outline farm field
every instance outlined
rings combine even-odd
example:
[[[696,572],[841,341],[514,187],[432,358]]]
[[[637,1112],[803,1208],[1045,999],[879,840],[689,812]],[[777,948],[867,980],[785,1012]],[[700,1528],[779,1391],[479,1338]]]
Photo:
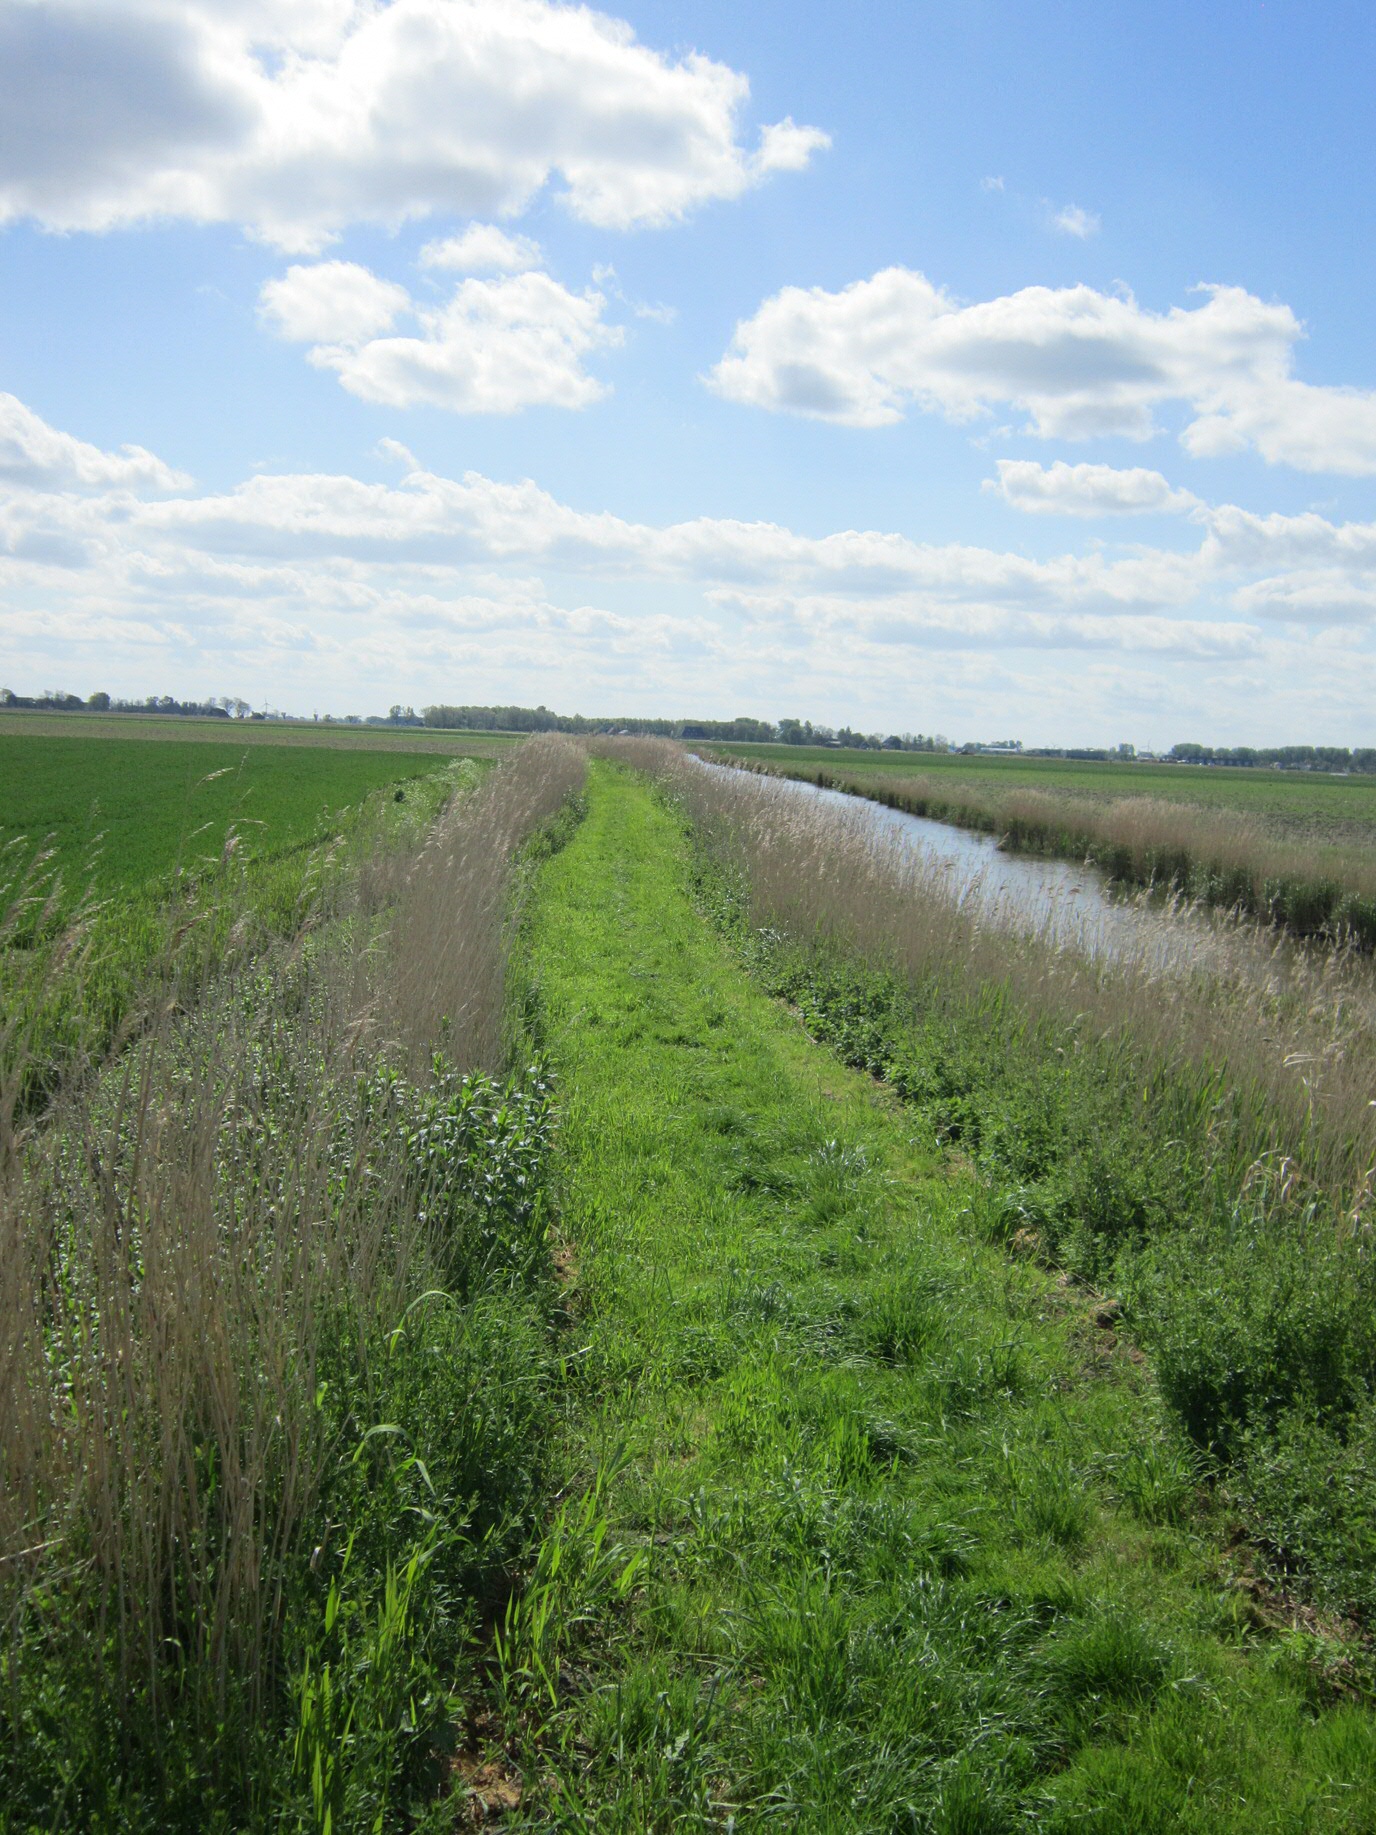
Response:
[[[1246,937],[1209,978],[1099,965],[974,924],[910,863],[875,850],[844,806],[824,810],[757,775],[703,773],[665,743],[539,737],[490,770],[452,759],[395,804],[389,779],[364,790],[337,869],[294,879],[295,917],[253,929],[254,874],[224,879],[215,957],[114,1058],[25,1119],[0,1151],[0,1410],[0,1599],[7,1627],[0,1709],[0,1826],[187,1835],[246,1827],[306,1831],[762,1829],[1149,1835],[1358,1835],[1376,1825],[1376,1287],[1364,1236],[1375,1144],[1376,988],[1365,964],[1267,956],[1259,991]]]
[[[237,738],[216,745],[170,738],[154,743],[142,734],[121,737],[14,734],[0,726],[0,845],[22,836],[35,845],[51,840],[69,884],[79,877],[98,837],[100,845],[94,883],[102,894],[141,886],[207,856],[218,857],[232,826],[246,860],[268,859],[323,838],[331,815],[386,785],[398,786],[437,770],[432,754],[237,743]]]
[[[188,930],[197,940],[201,974],[212,969],[233,925],[287,934],[299,920],[301,902],[329,855],[376,848],[387,830],[429,821],[454,792],[489,767],[480,759],[381,751],[148,739],[143,736],[53,736],[0,729],[0,845],[6,848],[0,916],[5,941],[25,945],[0,952],[0,993],[26,1044],[28,1101],[91,1053],[98,1054],[143,1002],[141,990],[160,963],[170,967],[171,938]],[[183,950],[178,975],[190,973],[190,956]]]
[[[695,742],[693,749],[708,755],[740,758],[776,769],[825,770],[840,776],[929,777],[996,796],[1009,792],[1031,790],[1103,803],[1138,797],[1233,811],[1273,822],[1284,830],[1346,838],[1360,836],[1376,847],[1376,776],[1345,777],[1264,769],[1107,762],[851,750],[787,745]]]
[[[57,738],[147,739],[185,743],[318,747],[355,751],[430,753],[459,756],[500,757],[524,740],[524,734],[452,732],[414,727],[366,727],[342,723],[229,721],[191,716],[124,715],[8,710],[0,713],[0,735],[12,733]]]

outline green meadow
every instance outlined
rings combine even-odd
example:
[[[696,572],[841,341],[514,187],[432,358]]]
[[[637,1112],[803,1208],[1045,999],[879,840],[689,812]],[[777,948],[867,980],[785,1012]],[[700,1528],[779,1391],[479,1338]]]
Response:
[[[148,737],[56,737],[0,730],[0,843],[22,840],[54,848],[70,890],[82,882],[89,866],[100,894],[131,890],[219,857],[232,830],[246,859],[266,861],[324,838],[335,814],[385,786],[399,787],[437,769],[432,755],[232,742],[151,741]]]
[[[69,713],[18,709],[0,712],[0,732],[54,738],[93,737],[249,746],[297,746],[338,750],[382,752],[388,751],[499,758],[521,743],[525,734],[498,732],[456,732],[408,726],[371,726],[340,721],[242,720],[150,714]]]

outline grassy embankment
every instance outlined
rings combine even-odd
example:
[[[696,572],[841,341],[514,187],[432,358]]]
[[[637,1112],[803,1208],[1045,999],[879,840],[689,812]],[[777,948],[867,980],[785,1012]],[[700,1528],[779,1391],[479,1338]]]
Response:
[[[182,982],[222,961],[234,925],[241,943],[254,935],[289,935],[299,924],[322,874],[344,870],[384,845],[383,831],[422,828],[457,789],[470,785],[485,766],[474,760],[397,753],[237,744],[171,740],[151,745],[146,736],[74,737],[0,731],[0,905],[9,906],[0,940],[9,1056],[23,1050],[31,1095],[50,1091],[65,1067],[99,1055],[139,1011],[147,987],[174,956]]]
[[[1347,935],[1364,949],[1376,948],[1376,780],[1259,770],[849,752],[824,748],[703,746],[702,751],[755,769],[821,784],[919,815],[999,835],[1003,845],[1090,861],[1123,885],[1165,887],[1211,905],[1234,908],[1301,934]]]
[[[506,1724],[529,1783],[524,1826],[636,1830],[773,1824],[799,1830],[1359,1830],[1376,1821],[1376,1720],[1358,1701],[1363,1649],[1336,1624],[1296,1616],[1224,1551],[1233,1523],[1200,1485],[1201,1463],[1109,1307],[1003,1248],[1009,1185],[864,1076],[843,1068],[745,968],[745,935],[713,932],[701,897],[733,928],[730,878],[702,874],[683,821],[629,775],[596,765],[588,820],[542,874],[526,940],[527,996],[561,1087],[561,1222],[572,1283],[565,1460],[596,1478],[562,1507],[497,1641]]]
[[[582,777],[582,759],[559,743],[532,745],[457,801],[437,827],[414,819],[404,834],[385,803],[348,871],[320,877],[295,934],[229,952],[192,1001],[155,999],[139,1037],[101,1073],[61,1092],[49,1113],[0,1132],[0,1825],[11,1831],[399,1830],[453,1825],[440,1795],[473,1681],[473,1637],[545,1507],[555,1290],[549,1263],[543,1169],[550,1123],[548,1083],[536,1064],[503,1085],[505,959],[518,846],[557,814]]]
[[[721,915],[754,969],[851,1062],[885,1078],[938,1137],[959,1142],[991,1185],[990,1235],[1090,1280],[1112,1280],[1125,1292],[1134,1331],[1150,1344],[1166,1398],[1190,1437],[1224,1472],[1227,1493],[1267,1546],[1273,1567],[1333,1606],[1376,1616],[1372,1553],[1376,1543],[1376,1279],[1368,1217],[1376,1168],[1376,984],[1368,961],[1270,943],[1246,925],[1216,924],[1203,950],[1196,922],[1184,923],[1163,967],[1153,943],[1094,961],[1036,935],[1014,935],[971,918],[912,850],[886,844],[854,810],[808,804],[757,777],[677,770],[676,780],[725,874]]]

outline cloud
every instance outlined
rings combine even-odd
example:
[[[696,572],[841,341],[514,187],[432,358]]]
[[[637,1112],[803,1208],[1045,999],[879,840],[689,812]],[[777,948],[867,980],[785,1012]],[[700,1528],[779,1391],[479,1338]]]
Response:
[[[525,236],[512,236],[491,224],[474,224],[459,236],[429,242],[422,247],[419,258],[421,266],[459,272],[519,272],[539,266],[542,259],[541,250],[535,241]]]
[[[1324,626],[1376,623],[1376,571],[1356,578],[1337,569],[1305,571],[1262,579],[1239,589],[1232,600],[1238,610],[1252,616],[1300,624]]]
[[[410,296],[404,287],[382,279],[360,264],[337,260],[308,265],[292,265],[282,277],[267,281],[260,293],[260,317],[273,330],[288,341],[357,344],[391,327],[399,315],[410,308]]]
[[[1190,492],[1172,487],[1161,473],[1145,468],[1125,468],[1058,461],[1046,468],[1036,461],[997,460],[998,480],[986,480],[983,489],[999,494],[1012,507],[1024,512],[1095,517],[1107,515],[1188,512],[1198,507],[1200,500]]]
[[[1197,545],[1028,555],[871,529],[806,534],[775,523],[703,516],[658,525],[572,507],[531,481],[429,472],[394,440],[381,442],[389,482],[332,474],[258,474],[221,493],[166,492],[171,473],[151,454],[109,454],[54,429],[19,405],[29,468],[0,486],[0,667],[9,679],[101,680],[114,692],[204,692],[207,684],[339,709],[403,699],[537,699],[584,709],[639,706],[703,712],[800,707],[869,727],[1008,726],[996,709],[1051,740],[1093,736],[1127,709],[1147,708],[1237,739],[1306,730],[1360,738],[1376,683],[1376,524],[1334,524],[1319,516],[1260,516],[1228,504],[1190,509]],[[1162,494],[1151,473],[1046,467],[1051,495],[1100,502]]]
[[[762,129],[760,147],[749,159],[749,168],[752,176],[757,182],[776,172],[799,172],[806,169],[814,153],[828,148],[831,143],[830,136],[821,130],[796,124],[790,117]]]
[[[606,394],[606,386],[584,368],[584,359],[594,351],[621,343],[624,332],[603,322],[604,297],[595,290],[573,294],[545,272],[461,281],[446,304],[434,309],[413,302],[405,290],[350,262],[296,266],[262,289],[260,312],[284,337],[314,342],[307,358],[314,366],[336,372],[344,388],[367,402],[396,407],[435,406],[461,413],[512,413],[536,404],[574,409],[588,406]],[[419,335],[379,336],[405,311],[418,322]]]
[[[385,6],[340,0],[114,0],[49,0],[0,12],[0,221],[26,217],[54,230],[103,230],[156,220],[236,223],[291,253],[315,253],[351,223],[397,224],[437,214],[485,217],[518,213],[548,184],[582,220],[613,229],[669,223],[711,200],[735,198],[773,173],[801,169],[828,137],[787,120],[766,127],[753,150],[741,138],[749,86],[744,75],[694,52],[672,60],[639,43],[627,23],[603,13],[546,0],[393,0]]]
[[[1234,287],[1204,287],[1202,305],[1154,313],[1127,295],[1107,295],[1085,285],[1060,289],[1033,287],[982,303],[964,306],[917,271],[894,266],[835,292],[786,286],[737,327],[730,349],[706,380],[727,399],[864,428],[893,424],[914,407],[962,423],[1010,405],[1028,414],[1027,431],[1047,438],[1148,437],[1156,431],[1154,409],[1183,402],[1194,416],[1181,434],[1182,445],[1196,457],[1253,447],[1266,459],[1308,471],[1376,473],[1376,391],[1310,386],[1292,377],[1293,352],[1304,331],[1291,310]]]
[[[1053,227],[1060,232],[1081,240],[1089,239],[1098,234],[1102,223],[1097,215],[1071,203],[1058,211],[1053,218]]]
[[[1105,650],[1161,656],[1228,658],[1255,654],[1259,646],[1256,628],[1233,621],[1205,621],[1148,616],[1129,619],[1098,614],[1054,614],[987,604],[944,604],[919,595],[895,595],[867,607],[845,597],[805,594],[749,594],[718,590],[711,595],[716,603],[734,605],[754,619],[791,622],[799,619],[838,643],[862,637],[878,645],[965,650],[1028,648],[1038,650]]]
[[[1348,570],[1376,569],[1376,523],[1334,523],[1313,511],[1291,516],[1274,513],[1262,516],[1234,505],[1210,506],[1205,519],[1210,533],[1205,550],[1213,564],[1236,570],[1272,570],[1279,567],[1303,569],[1333,565]]]
[[[111,488],[170,490],[186,487],[191,481],[139,446],[126,445],[118,452],[109,452],[51,427],[12,394],[0,394],[0,487],[7,485],[46,490],[107,490]]]
[[[1153,550],[1116,560],[1100,554],[1058,556],[1046,561],[965,544],[926,544],[884,531],[844,531],[816,538],[770,523],[705,517],[661,526],[634,523],[607,513],[583,513],[561,503],[533,482],[505,483],[470,472],[458,481],[417,470],[396,486],[373,485],[344,476],[260,475],[221,495],[147,505],[140,526],[209,552],[249,557],[330,556],[376,562],[389,557],[431,565],[518,561],[591,574],[657,578],[750,588],[760,583],[871,598],[919,590],[942,601],[1089,609],[1135,615],[1185,603],[1199,590],[1198,557]]]

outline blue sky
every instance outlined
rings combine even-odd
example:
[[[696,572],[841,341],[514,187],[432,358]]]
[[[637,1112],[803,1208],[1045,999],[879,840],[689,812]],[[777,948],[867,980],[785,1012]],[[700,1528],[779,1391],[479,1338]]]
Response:
[[[0,678],[18,691],[225,693],[305,712],[509,698],[587,712],[804,714],[840,725],[1056,742],[1372,742],[1376,595],[1376,350],[1371,335],[1374,189],[1368,115],[1376,19],[1369,6],[1274,0],[1179,4],[633,5],[602,13],[526,0],[65,0],[0,4]]]

